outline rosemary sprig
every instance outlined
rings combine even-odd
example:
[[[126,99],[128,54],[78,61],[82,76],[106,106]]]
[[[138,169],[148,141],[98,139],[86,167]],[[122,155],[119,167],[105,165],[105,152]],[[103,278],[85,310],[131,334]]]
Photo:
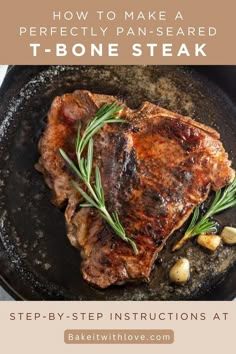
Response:
[[[75,143],[75,147],[78,165],[76,166],[72,160],[68,156],[63,149],[59,149],[60,154],[80,180],[86,185],[88,193],[81,188],[76,181],[71,181],[73,186],[82,196],[85,199],[86,203],[81,204],[81,207],[93,207],[97,209],[101,215],[112,228],[117,235],[124,241],[131,245],[136,256],[138,254],[138,250],[136,244],[131,238],[127,237],[126,233],[120,222],[117,212],[109,213],[106,207],[100,171],[97,165],[95,168],[95,175],[94,182],[91,182],[91,178],[93,167],[93,136],[106,124],[124,122],[124,120],[116,118],[123,106],[118,106],[115,100],[111,105],[105,104],[98,111],[93,119],[89,122],[84,131],[81,135],[81,123],[79,122],[77,137]],[[87,158],[83,157],[83,153],[86,146],[87,146]]]
[[[236,177],[230,185],[223,189],[218,190],[216,193],[213,201],[206,213],[199,218],[199,206],[195,208],[192,219],[182,239],[174,246],[172,250],[175,251],[179,249],[187,240],[202,233],[211,233],[209,232],[215,233],[217,230],[216,226],[216,222],[210,219],[214,215],[227,209],[236,206]]]

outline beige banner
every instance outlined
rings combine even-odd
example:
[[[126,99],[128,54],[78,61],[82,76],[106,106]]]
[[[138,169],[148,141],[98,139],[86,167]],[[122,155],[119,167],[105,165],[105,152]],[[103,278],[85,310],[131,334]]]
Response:
[[[126,353],[131,351],[137,354],[142,354],[146,347],[150,354],[159,352],[164,354],[175,353],[184,353],[198,354],[202,351],[217,354],[221,354],[225,352],[231,353],[235,351],[235,332],[236,302],[132,302],[126,301],[122,302],[0,302],[1,352],[5,354],[21,353],[28,354],[41,354],[50,352],[60,354],[68,353],[99,354],[118,354],[122,351]]]
[[[0,58],[0,64],[201,64],[236,64],[235,38],[236,30],[235,12],[236,6],[234,0],[216,1],[207,1],[203,0],[191,1],[142,0],[137,2],[127,0],[113,1],[101,0],[97,2],[84,0],[76,1],[40,1],[22,0],[18,2],[4,2],[1,8],[0,17],[0,41],[1,45]]]

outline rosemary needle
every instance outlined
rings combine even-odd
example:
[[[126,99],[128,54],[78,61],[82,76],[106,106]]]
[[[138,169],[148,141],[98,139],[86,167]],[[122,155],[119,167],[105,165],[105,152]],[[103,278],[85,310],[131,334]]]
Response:
[[[195,208],[192,219],[182,239],[173,247],[173,251],[177,250],[189,239],[202,233],[207,233],[211,232],[214,233],[217,231],[216,226],[216,222],[210,219],[214,215],[227,209],[236,206],[236,177],[231,184],[225,188],[217,191],[213,201],[206,213],[199,218],[199,206]]]
[[[110,214],[106,207],[105,200],[100,171],[97,165],[95,168],[95,175],[94,182],[91,182],[91,178],[93,167],[93,136],[107,123],[111,124],[112,123],[124,122],[124,120],[117,118],[118,113],[121,111],[122,107],[117,105],[117,101],[114,101],[111,105],[104,104],[98,111],[93,119],[87,125],[82,135],[81,134],[81,121],[79,123],[75,145],[77,160],[77,167],[74,163],[68,156],[63,149],[59,149],[60,154],[80,180],[86,185],[88,193],[81,188],[75,180],[71,182],[73,186],[82,196],[85,199],[86,203],[81,204],[81,207],[93,207],[97,209],[101,215],[112,228],[117,235],[124,241],[131,245],[136,256],[138,254],[138,250],[134,241],[126,235],[126,233],[120,222],[117,212],[114,212]],[[84,150],[87,145],[87,156],[86,159],[83,155]]]

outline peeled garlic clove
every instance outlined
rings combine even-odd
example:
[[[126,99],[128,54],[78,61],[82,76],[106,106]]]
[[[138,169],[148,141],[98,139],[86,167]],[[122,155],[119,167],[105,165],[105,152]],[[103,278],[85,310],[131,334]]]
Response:
[[[211,234],[208,235],[204,234],[200,234],[197,239],[197,243],[203,247],[204,247],[212,251],[215,251],[218,246],[219,246],[221,241],[221,237],[217,235]]]
[[[183,284],[187,282],[190,276],[190,265],[188,259],[184,258],[181,258],[173,265],[169,272],[169,277],[170,281],[179,284]]]
[[[236,228],[230,227],[225,227],[222,232],[221,234],[222,238],[222,239],[225,244],[232,245],[236,244]]]

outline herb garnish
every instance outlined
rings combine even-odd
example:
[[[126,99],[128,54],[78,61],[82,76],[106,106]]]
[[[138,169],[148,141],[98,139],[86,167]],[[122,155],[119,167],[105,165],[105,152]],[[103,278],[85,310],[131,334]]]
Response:
[[[230,185],[223,189],[218,190],[216,193],[213,201],[206,213],[199,218],[199,206],[195,208],[192,219],[182,239],[173,247],[173,251],[177,250],[189,239],[202,233],[210,233],[210,232],[214,233],[217,231],[216,226],[216,222],[210,219],[212,216],[229,208],[236,206],[236,177]]]
[[[117,119],[117,116],[123,107],[118,105],[116,100],[111,104],[104,104],[98,111],[92,120],[87,125],[82,135],[81,134],[81,122],[79,121],[77,136],[75,143],[76,156],[78,165],[76,166],[72,160],[68,156],[63,149],[58,149],[61,155],[73,171],[86,186],[89,194],[80,187],[76,181],[71,181],[73,186],[83,197],[87,203],[81,204],[81,207],[93,207],[97,209],[101,215],[112,228],[117,235],[124,241],[131,245],[136,256],[138,254],[138,250],[136,244],[131,238],[127,237],[124,229],[120,222],[117,212],[109,213],[106,207],[104,196],[104,192],[102,184],[100,171],[97,165],[95,168],[95,180],[91,182],[91,178],[93,167],[93,136],[106,124],[124,122],[122,119]],[[87,151],[87,158],[83,157],[82,155],[86,146],[88,146]]]

